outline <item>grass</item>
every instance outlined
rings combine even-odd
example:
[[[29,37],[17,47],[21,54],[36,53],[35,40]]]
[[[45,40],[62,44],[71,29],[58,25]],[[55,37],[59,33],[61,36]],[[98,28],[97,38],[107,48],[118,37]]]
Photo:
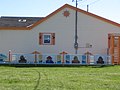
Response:
[[[120,90],[120,66],[113,66],[97,68],[89,67],[90,66],[86,67],[82,66],[83,67],[26,67],[22,68],[12,67],[5,67],[1,66],[0,69],[0,90]]]

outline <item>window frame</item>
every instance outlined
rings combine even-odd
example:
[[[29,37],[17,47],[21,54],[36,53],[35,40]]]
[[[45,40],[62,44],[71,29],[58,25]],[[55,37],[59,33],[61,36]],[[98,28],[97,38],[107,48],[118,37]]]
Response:
[[[39,45],[55,45],[55,33],[51,33],[41,32],[39,34]],[[46,35],[50,35],[50,43],[46,43],[44,42],[45,38],[43,37]]]

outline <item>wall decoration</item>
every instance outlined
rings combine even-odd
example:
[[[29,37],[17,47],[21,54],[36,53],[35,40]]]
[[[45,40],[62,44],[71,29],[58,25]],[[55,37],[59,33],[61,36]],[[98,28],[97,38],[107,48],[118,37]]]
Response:
[[[61,63],[61,55],[57,55],[57,62],[58,64]]]
[[[87,59],[86,55],[82,55],[82,64],[86,64],[86,59]]]
[[[66,11],[63,12],[63,14],[66,18],[69,17],[70,13],[67,9]]]
[[[21,55],[20,58],[19,63],[26,63],[27,61],[23,55]]]
[[[70,55],[66,55],[65,57],[66,61],[66,63],[70,63]]]
[[[7,56],[3,54],[0,54],[0,61],[5,61],[7,58]]]
[[[43,59],[42,61],[42,55],[38,55],[38,62],[41,63],[42,63]]]
[[[46,62],[47,63],[54,63],[53,60],[54,59],[50,56],[48,56]]]
[[[80,63],[79,59],[78,61],[78,56],[74,56],[72,62],[73,63]]]

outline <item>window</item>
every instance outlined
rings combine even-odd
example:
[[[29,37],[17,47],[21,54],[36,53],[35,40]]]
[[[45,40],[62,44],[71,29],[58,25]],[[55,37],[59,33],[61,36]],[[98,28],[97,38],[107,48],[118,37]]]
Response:
[[[43,43],[46,44],[51,44],[51,34],[43,34]]]
[[[117,47],[118,46],[118,42],[119,38],[118,40],[119,37],[114,37],[114,47]]]
[[[39,33],[39,44],[42,45],[55,45],[55,33]]]

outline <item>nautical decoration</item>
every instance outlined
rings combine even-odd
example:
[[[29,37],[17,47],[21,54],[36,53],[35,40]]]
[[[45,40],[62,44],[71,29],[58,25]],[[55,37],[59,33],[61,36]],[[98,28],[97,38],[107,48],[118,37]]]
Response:
[[[74,56],[73,61],[72,59],[72,63],[80,63],[80,61],[79,61],[77,56]]]
[[[67,10],[63,12],[63,15],[67,18],[70,14],[71,13]]]
[[[19,63],[26,63],[27,61],[23,55],[21,55],[20,58]]]

